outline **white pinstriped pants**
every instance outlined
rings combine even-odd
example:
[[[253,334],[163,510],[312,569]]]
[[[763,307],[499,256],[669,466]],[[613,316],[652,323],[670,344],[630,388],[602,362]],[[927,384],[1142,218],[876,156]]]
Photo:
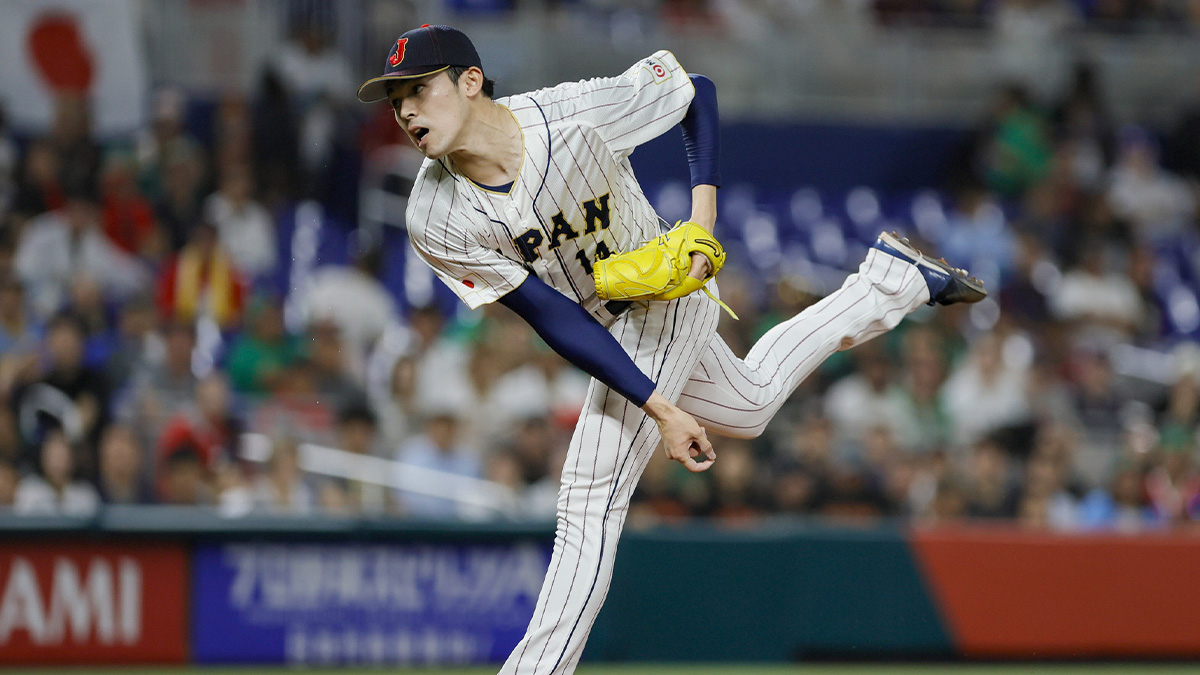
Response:
[[[759,434],[801,381],[832,353],[864,342],[896,326],[904,316],[930,299],[926,283],[915,266],[871,248],[861,267],[837,291],[762,336],[744,360],[736,358],[716,332],[721,309],[701,292],[674,301],[631,307],[609,329],[655,383],[659,393],[693,415],[710,432],[747,438]],[[593,379],[586,407],[575,429],[563,471],[558,503],[558,523],[551,562],[528,630],[500,671],[501,675],[546,675],[574,672],[590,630],[608,592],[618,540],[638,478],[661,441],[656,424],[624,398]]]

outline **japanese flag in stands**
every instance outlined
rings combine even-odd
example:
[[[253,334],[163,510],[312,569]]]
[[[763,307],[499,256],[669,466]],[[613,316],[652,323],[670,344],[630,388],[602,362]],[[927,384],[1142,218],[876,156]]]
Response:
[[[60,96],[83,97],[91,103],[95,134],[102,136],[132,132],[143,124],[147,79],[138,29],[139,4],[133,0],[115,0],[99,3],[82,0],[58,0],[52,4],[36,0],[5,0],[0,6],[0,103],[7,112],[13,127],[24,134],[45,132],[53,120],[54,100]]]

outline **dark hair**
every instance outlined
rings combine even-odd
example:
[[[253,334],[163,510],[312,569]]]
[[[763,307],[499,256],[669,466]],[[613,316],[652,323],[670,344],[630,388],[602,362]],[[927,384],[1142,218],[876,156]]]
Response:
[[[0,251],[9,252],[15,251],[17,238],[15,233],[16,227],[13,215],[10,213],[7,217],[0,222]]]
[[[1029,90],[1023,83],[1014,81],[1003,85],[1001,89],[1002,95],[1022,109],[1031,107],[1032,99]]]
[[[77,314],[68,309],[64,309],[57,312],[47,321],[46,328],[47,332],[52,332],[58,329],[63,328],[72,330],[85,338],[88,334],[87,323]]]
[[[450,66],[446,71],[451,82],[457,84],[459,77],[470,68],[469,67],[459,66]],[[482,93],[491,100],[494,96],[495,81],[484,76],[482,88]]]
[[[351,402],[343,407],[339,412],[338,419],[339,424],[343,425],[351,423],[362,423],[374,428],[378,425],[376,416],[367,403],[361,400],[357,400]]]
[[[183,466],[203,466],[201,454],[195,443],[189,440],[183,440],[176,445],[170,450],[165,459],[165,467],[168,472]]]
[[[65,201],[70,202],[79,202],[96,206],[100,206],[101,200],[97,186],[90,180],[85,177],[79,176],[74,176],[69,179],[63,181],[62,191]]]

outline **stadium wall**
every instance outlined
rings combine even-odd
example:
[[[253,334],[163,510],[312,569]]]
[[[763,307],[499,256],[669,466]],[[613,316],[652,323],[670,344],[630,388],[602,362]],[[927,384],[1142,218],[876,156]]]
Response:
[[[150,508],[69,521],[0,518],[0,665],[162,663],[293,663],[459,664],[500,662],[519,639],[533,608],[550,555],[553,526],[427,526],[346,520],[265,518],[227,519],[186,510]],[[887,659],[1200,659],[1200,635],[1193,611],[1200,603],[1193,570],[1200,568],[1200,538],[1183,534],[1059,536],[999,528],[915,530],[888,525],[844,526],[788,521],[742,530],[701,524],[626,533],[610,590],[584,658],[593,661],[790,661],[824,658]]]
[[[746,184],[766,192],[789,191],[806,186],[829,192],[843,192],[859,186],[867,186],[883,192],[898,192],[944,187],[948,169],[971,141],[972,129],[959,127],[906,124],[885,124],[730,122],[721,126],[721,170],[727,185]],[[677,127],[638,147],[630,158],[641,184],[652,186],[672,181],[688,181],[688,171],[681,133]]]

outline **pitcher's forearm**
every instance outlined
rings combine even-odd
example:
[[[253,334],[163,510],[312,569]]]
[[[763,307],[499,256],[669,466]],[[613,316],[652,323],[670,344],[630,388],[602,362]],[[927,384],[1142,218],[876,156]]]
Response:
[[[701,184],[692,188],[692,207],[690,221],[702,227],[710,233],[713,233],[717,216],[717,187],[713,185]]]
[[[668,401],[655,390],[641,407],[648,416],[657,421],[663,421],[670,413],[676,407]]]

